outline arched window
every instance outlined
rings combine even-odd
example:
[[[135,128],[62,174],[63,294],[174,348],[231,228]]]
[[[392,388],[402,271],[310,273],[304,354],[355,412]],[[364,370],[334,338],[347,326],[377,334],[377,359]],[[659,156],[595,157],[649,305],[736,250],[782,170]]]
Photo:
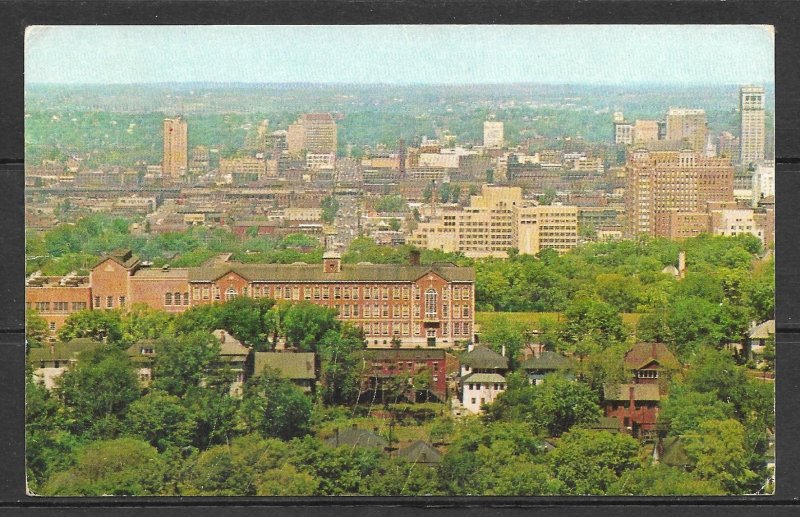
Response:
[[[238,293],[237,292],[234,288],[231,287],[226,290],[225,297],[226,300],[231,300],[236,297]]]
[[[183,299],[183,304],[184,306],[188,306],[190,302],[189,301],[189,294],[188,292],[184,292]]]
[[[165,294],[165,305],[172,305],[172,293],[168,292],[166,293]]]
[[[433,289],[428,289],[425,293],[425,317],[436,317],[437,311],[437,292]]]
[[[181,304],[181,293],[179,292],[174,292],[173,295],[173,299],[174,305],[180,306]]]

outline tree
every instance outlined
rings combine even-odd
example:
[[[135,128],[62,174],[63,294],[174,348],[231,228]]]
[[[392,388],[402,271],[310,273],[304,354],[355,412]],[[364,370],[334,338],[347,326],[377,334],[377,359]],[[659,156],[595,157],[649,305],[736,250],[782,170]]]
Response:
[[[504,391],[487,410],[487,418],[498,421],[523,421],[532,424],[533,428],[550,436],[559,436],[577,425],[587,425],[596,421],[601,415],[597,394],[587,385],[571,381],[556,374],[546,377],[542,385],[528,385]]]
[[[376,203],[375,208],[376,211],[382,213],[393,213],[406,212],[408,209],[408,204],[403,196],[399,195],[390,195],[388,196],[384,196]]]
[[[508,357],[510,369],[514,369],[517,365],[520,353],[527,340],[527,334],[530,330],[527,325],[519,321],[514,320],[510,320],[504,316],[490,319],[482,330],[483,341],[490,344],[491,348],[496,352],[501,353],[504,346]]]
[[[60,341],[68,341],[74,338],[90,338],[94,340],[106,342],[113,345],[120,343],[122,336],[122,329],[121,312],[117,310],[87,310],[71,313],[57,334]]]
[[[172,316],[165,311],[152,308],[142,303],[138,303],[131,306],[129,312],[121,317],[121,331],[122,333],[121,342],[128,346],[142,340],[151,340],[156,339],[171,331],[172,325]]]
[[[664,402],[658,419],[669,425],[669,435],[680,436],[698,432],[701,424],[707,420],[721,420],[733,417],[733,407],[719,399],[715,391],[700,392],[690,390],[686,385],[676,384],[671,388],[669,396]]]
[[[745,447],[745,430],[741,423],[732,419],[724,420],[707,420],[701,423],[697,433],[691,433],[684,436],[686,453],[695,463],[694,476],[718,484],[729,494],[753,493],[758,486],[753,483],[758,483],[759,479],[755,473],[748,468],[748,457]]]
[[[49,335],[48,324],[46,320],[34,309],[26,309],[25,316],[25,337],[28,348],[40,348]]]
[[[389,222],[389,227],[391,231],[399,231],[401,228],[401,223],[400,219],[396,218],[392,218]]]
[[[56,382],[57,391],[68,411],[72,429],[75,433],[90,436],[108,437],[114,434],[120,426],[114,424],[123,418],[130,403],[141,397],[138,380],[128,358],[121,350],[107,346],[102,346],[95,349],[82,352],[76,365],[63,374]]]
[[[383,496],[427,496],[442,495],[439,486],[436,470],[427,466],[411,463],[401,458],[382,459],[374,473],[365,481],[363,491],[364,495]]]
[[[716,484],[706,480],[699,479],[691,473],[679,468],[674,468],[659,464],[626,471],[608,490],[608,495],[635,496],[700,496],[723,495],[726,493]]]
[[[310,433],[311,405],[310,399],[286,379],[281,379],[278,372],[267,370],[248,382],[245,387],[241,411],[249,429],[257,432],[267,438],[272,437],[287,440]]]
[[[127,423],[126,427],[130,433],[148,442],[162,452],[170,447],[185,447],[192,442],[195,423],[190,416],[188,410],[181,404],[181,400],[177,397],[158,390],[154,390],[130,405],[126,417]]]
[[[198,387],[207,375],[212,364],[219,356],[220,344],[216,337],[207,332],[201,331],[196,331],[189,334],[165,337],[157,342],[157,353],[153,368],[153,388],[162,390],[177,397],[184,397],[191,388]]]
[[[301,351],[318,351],[318,344],[324,335],[331,330],[336,331],[341,325],[337,318],[337,314],[335,309],[318,305],[306,301],[294,304],[287,309],[282,322],[287,344]]]
[[[327,404],[347,404],[355,402],[358,398],[360,385],[360,372],[357,352],[365,347],[363,337],[358,329],[345,324],[340,331],[328,330],[319,342],[318,352],[321,357],[321,378],[323,386],[322,393],[323,401]]]
[[[442,183],[439,187],[438,191],[439,201],[442,203],[446,203],[450,200],[451,192],[451,185],[448,183]]]
[[[555,189],[551,188],[545,188],[543,195],[539,196],[538,201],[540,205],[551,205],[556,197],[556,193]]]
[[[164,475],[165,467],[155,448],[143,441],[134,438],[126,437],[113,440],[105,440],[89,443],[78,452],[75,466],[53,475],[43,488],[42,495],[59,496],[143,495],[160,495],[164,489]]]
[[[566,487],[565,493],[572,495],[601,495],[607,493],[625,472],[639,467],[638,455],[639,445],[633,438],[624,434],[613,434],[603,431],[596,431],[581,429],[574,429],[564,435],[556,448],[549,455],[550,464],[557,479],[563,482]]]
[[[626,334],[620,314],[614,307],[607,303],[595,299],[578,299],[571,303],[565,312],[566,321],[562,333],[562,338],[580,357],[584,357],[590,353],[603,350],[611,344],[625,342]]]
[[[322,213],[322,221],[328,224],[332,224],[339,211],[339,205],[338,201],[334,195],[329,195],[322,199],[321,203]]]

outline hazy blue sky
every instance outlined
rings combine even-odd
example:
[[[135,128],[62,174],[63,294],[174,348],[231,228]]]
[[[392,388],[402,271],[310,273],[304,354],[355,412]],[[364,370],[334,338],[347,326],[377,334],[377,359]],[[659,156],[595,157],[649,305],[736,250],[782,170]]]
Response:
[[[209,81],[217,82],[410,83],[497,83],[520,82],[609,84],[660,83],[772,83],[774,75],[774,38],[770,28],[762,26],[685,25],[681,26],[529,26],[512,25],[458,26],[385,26],[367,26],[55,26],[30,28],[26,38],[25,79],[30,82],[115,84],[122,83]]]

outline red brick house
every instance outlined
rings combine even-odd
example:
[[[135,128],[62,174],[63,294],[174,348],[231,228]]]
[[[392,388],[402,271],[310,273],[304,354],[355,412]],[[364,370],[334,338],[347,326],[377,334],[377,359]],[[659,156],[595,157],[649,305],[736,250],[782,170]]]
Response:
[[[647,384],[634,384],[604,385],[603,402],[604,416],[610,418],[617,417],[620,427],[620,432],[626,433],[638,438],[646,438],[655,431],[661,397],[658,384],[649,383]]]
[[[424,373],[429,376],[430,383],[429,390],[438,400],[446,400],[447,385],[446,374],[446,352],[442,349],[432,349],[418,348],[416,349],[368,349],[361,352],[362,367],[361,372],[361,383],[363,392],[369,392],[379,400],[383,401],[383,394],[388,383],[397,379],[409,379]],[[409,388],[404,394],[405,398],[412,401],[417,400],[421,390]]]
[[[630,372],[634,384],[655,384],[659,386],[661,395],[666,395],[672,374],[680,368],[679,362],[664,343],[637,343],[627,352],[624,358],[625,369]]]

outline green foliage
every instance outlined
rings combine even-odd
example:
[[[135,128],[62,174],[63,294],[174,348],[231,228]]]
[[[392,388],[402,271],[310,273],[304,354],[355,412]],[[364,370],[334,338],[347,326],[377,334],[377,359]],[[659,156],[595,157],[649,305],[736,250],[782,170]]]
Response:
[[[404,197],[400,195],[390,195],[388,196],[384,196],[376,203],[375,208],[376,211],[382,213],[399,213],[408,211],[408,204]]]
[[[154,390],[131,404],[127,413],[126,429],[133,435],[145,440],[161,452],[170,447],[184,447],[190,444],[193,438],[195,423],[188,411],[181,403],[181,399],[177,397],[158,390]]]
[[[321,379],[323,387],[322,392],[323,401],[327,404],[352,404],[358,399],[360,384],[360,363],[357,352],[365,347],[363,336],[359,330],[349,325],[344,325],[339,333],[331,329],[325,333],[319,343],[317,349],[322,362]]]
[[[328,224],[332,224],[339,210],[339,205],[338,201],[335,196],[331,195],[324,197],[321,203],[322,213],[322,221]]]
[[[754,492],[758,487],[759,478],[753,471],[748,468],[748,459],[745,447],[745,427],[737,421],[732,419],[725,420],[707,420],[701,423],[697,433],[691,433],[684,436],[687,455],[695,461],[694,475],[700,478],[719,485],[729,494],[739,494],[745,492]]]
[[[282,320],[283,331],[286,338],[287,345],[294,347],[301,351],[317,351],[323,336],[330,331],[337,331],[341,324],[337,319],[337,314],[335,309],[318,305],[305,301],[289,305]]]
[[[75,466],[55,474],[42,488],[42,495],[96,496],[107,495],[159,495],[164,488],[164,475],[165,467],[155,448],[143,441],[132,438],[121,438],[113,440],[106,440],[90,443],[78,451]]]
[[[28,348],[38,348],[42,346],[49,334],[48,325],[47,321],[34,309],[26,309],[25,316],[25,337]]]
[[[130,404],[141,396],[138,380],[126,355],[120,350],[112,347],[104,346],[82,352],[76,365],[59,377],[56,384],[60,398],[67,409],[70,429],[77,434],[102,438],[113,437],[119,426],[115,424],[123,418]]]
[[[719,399],[716,390],[708,391],[691,391],[687,386],[678,384],[671,389],[668,397],[663,403],[659,416],[659,420],[669,424],[669,435],[680,436],[698,432],[701,424],[707,420],[721,420],[733,417],[733,407],[724,401]]]
[[[154,309],[142,303],[138,303],[131,306],[127,313],[122,315],[120,328],[122,335],[120,341],[123,346],[129,346],[142,340],[154,340],[172,332],[173,316],[162,310]]]
[[[92,310],[89,309],[72,313],[68,316],[64,324],[59,330],[57,335],[60,340],[65,342],[75,338],[90,338],[97,341],[104,341],[112,345],[118,344],[124,346],[121,342],[123,336],[122,331],[122,313],[118,310]]]
[[[613,434],[602,431],[594,431],[582,429],[576,429],[564,434],[556,448],[548,456],[556,478],[563,482],[566,488],[565,493],[572,495],[601,495],[607,493],[624,473],[639,467],[638,454],[639,448],[637,442],[629,436],[622,434]]]
[[[663,465],[653,465],[624,472],[620,478],[608,490],[608,495],[632,496],[702,496],[725,495],[724,491],[716,484],[708,480],[698,479],[695,475],[679,468],[674,468]]]
[[[153,367],[153,387],[174,396],[183,397],[193,388],[200,386],[212,363],[219,356],[220,344],[216,337],[207,332],[199,330],[191,333],[164,337],[158,341],[156,358]]]
[[[510,369],[514,369],[518,365],[520,354],[524,345],[528,342],[528,336],[531,329],[523,323],[518,321],[510,321],[504,317],[499,317],[491,320],[487,325],[482,327],[481,331],[482,341],[488,343],[495,352],[501,353],[504,346],[508,357]]]
[[[529,385],[506,390],[487,409],[486,418],[498,421],[519,421],[531,424],[533,429],[548,436],[559,436],[568,431],[574,426],[587,425],[596,421],[601,415],[597,394],[587,385],[571,381],[559,375],[555,374],[546,377],[541,385]]]
[[[287,440],[297,437],[301,437],[309,433],[312,405],[308,397],[304,394],[289,381],[280,378],[277,371],[265,371],[255,378],[250,380],[245,387],[241,410],[249,431],[257,432],[267,438],[273,437]]]

